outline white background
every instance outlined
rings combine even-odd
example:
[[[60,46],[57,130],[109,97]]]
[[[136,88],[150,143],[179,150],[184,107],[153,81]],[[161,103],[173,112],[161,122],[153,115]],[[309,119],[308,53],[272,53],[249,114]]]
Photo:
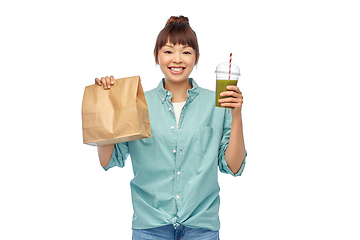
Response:
[[[157,35],[171,15],[186,15],[198,37],[201,54],[199,64],[192,74],[200,86],[214,90],[214,70],[219,63],[228,61],[229,53],[233,52],[233,61],[241,68],[240,87],[244,95],[243,116],[245,141],[248,153],[247,164],[243,176],[236,178],[220,173],[221,197],[221,239],[279,239],[360,239],[359,152],[359,95],[360,65],[359,8],[355,1],[346,0],[338,1],[313,0],[291,1],[280,0],[268,1],[84,1],[75,0],[49,1],[2,1],[0,5],[1,136],[0,167],[0,239],[131,239],[132,210],[129,181],[132,177],[131,161],[122,169],[116,168],[106,172],[99,165],[96,148],[82,144],[81,106],[84,87],[94,83],[94,77],[113,75],[117,78],[140,75],[145,90],[155,88],[163,75],[153,59],[153,50]]]

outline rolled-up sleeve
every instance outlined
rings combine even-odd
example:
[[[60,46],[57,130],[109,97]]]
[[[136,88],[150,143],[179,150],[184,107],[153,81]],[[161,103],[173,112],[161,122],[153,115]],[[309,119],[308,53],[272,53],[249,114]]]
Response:
[[[111,168],[116,166],[121,168],[125,166],[125,162],[129,155],[129,150],[128,143],[126,142],[124,143],[118,143],[114,145],[114,149],[110,160],[108,164],[104,169],[106,171]]]
[[[237,176],[241,176],[242,173],[244,169],[246,162],[247,151],[246,153],[245,151],[245,156],[238,172],[234,174],[230,169],[227,164],[224,155],[222,156],[219,162],[219,166],[220,172],[225,173],[227,173],[231,175],[236,177]]]
[[[233,176],[241,176],[242,173],[244,169],[246,162],[247,151],[246,153],[245,151],[245,156],[238,172],[234,174],[228,166],[228,165],[225,158],[225,152],[227,148],[229,142],[231,129],[232,120],[231,109],[226,109],[225,114],[223,129],[223,133],[220,144],[220,148],[218,158],[218,164],[220,172],[229,174]]]

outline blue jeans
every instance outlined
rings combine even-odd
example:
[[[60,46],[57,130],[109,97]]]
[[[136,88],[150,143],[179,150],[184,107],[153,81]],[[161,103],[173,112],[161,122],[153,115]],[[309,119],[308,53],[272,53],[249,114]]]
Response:
[[[219,240],[219,231],[212,231],[199,228],[191,228],[180,225],[175,230],[173,225],[167,225],[165,226],[156,228],[148,229],[133,229],[133,233],[132,238],[134,240]]]

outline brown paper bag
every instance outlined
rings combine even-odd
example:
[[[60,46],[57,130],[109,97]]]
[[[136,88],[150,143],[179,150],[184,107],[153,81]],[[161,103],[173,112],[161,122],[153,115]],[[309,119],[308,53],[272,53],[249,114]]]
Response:
[[[150,122],[147,104],[139,76],[131,77],[114,80],[114,84],[109,90],[105,90],[102,86],[95,84],[86,87],[83,98],[82,110],[83,143],[95,146],[131,141],[143,138],[147,138],[151,136],[150,127]]]

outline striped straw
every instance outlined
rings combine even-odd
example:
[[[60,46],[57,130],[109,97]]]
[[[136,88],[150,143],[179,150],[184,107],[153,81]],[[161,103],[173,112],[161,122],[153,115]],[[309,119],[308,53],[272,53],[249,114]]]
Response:
[[[229,79],[227,80],[230,80],[231,68],[232,57],[232,53],[230,53],[229,67]]]

